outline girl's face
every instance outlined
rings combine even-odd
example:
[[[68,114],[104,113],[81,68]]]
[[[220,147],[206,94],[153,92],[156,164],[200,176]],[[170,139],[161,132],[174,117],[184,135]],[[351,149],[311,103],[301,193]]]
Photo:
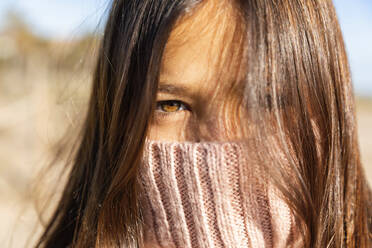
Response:
[[[149,138],[153,140],[182,141],[197,141],[230,140],[239,138],[242,134],[238,127],[243,114],[241,106],[242,96],[244,89],[244,84],[240,83],[239,66],[242,62],[236,54],[236,49],[231,49],[238,47],[242,39],[237,38],[233,9],[220,1],[206,1],[194,14],[179,21],[171,34],[166,46],[162,63],[157,98],[157,104],[149,131]]]

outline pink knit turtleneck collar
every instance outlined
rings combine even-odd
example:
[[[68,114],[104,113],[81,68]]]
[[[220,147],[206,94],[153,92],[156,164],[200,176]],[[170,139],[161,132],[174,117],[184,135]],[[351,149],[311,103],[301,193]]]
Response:
[[[141,206],[144,218],[144,241],[152,247],[212,248],[257,247],[301,247],[299,235],[294,224],[294,218],[289,208],[280,198],[276,190],[268,185],[265,175],[257,164],[246,159],[247,151],[242,143],[226,142],[206,142],[200,143],[184,142],[180,143],[174,142],[147,141],[143,162],[140,173],[140,180],[143,187],[143,193],[141,197]]]

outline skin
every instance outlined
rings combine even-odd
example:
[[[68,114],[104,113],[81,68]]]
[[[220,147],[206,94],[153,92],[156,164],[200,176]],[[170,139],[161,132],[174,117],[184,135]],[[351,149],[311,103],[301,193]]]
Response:
[[[228,2],[211,0],[206,2],[196,9],[192,16],[187,16],[179,20],[171,34],[166,46],[162,63],[157,98],[157,106],[150,127],[148,137],[153,140],[170,141],[190,141],[197,142],[201,141],[232,140],[238,139],[242,134],[238,127],[243,114],[241,107],[242,95],[244,85],[240,83],[240,66],[242,62],[234,48],[239,47],[239,39],[236,34],[236,18],[233,7]]]

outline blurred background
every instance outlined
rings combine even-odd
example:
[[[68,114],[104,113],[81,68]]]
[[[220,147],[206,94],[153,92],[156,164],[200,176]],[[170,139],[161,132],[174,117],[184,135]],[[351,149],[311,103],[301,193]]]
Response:
[[[0,247],[31,247],[35,237],[41,231],[35,206],[33,186],[41,168],[46,166],[55,155],[61,152],[58,141],[75,130],[84,114],[90,90],[91,75],[110,0],[51,0],[47,1],[37,0],[0,0],[0,221]],[[372,18],[372,0],[334,0],[349,56],[357,102],[357,115],[360,146],[364,167],[371,186],[372,184]]]

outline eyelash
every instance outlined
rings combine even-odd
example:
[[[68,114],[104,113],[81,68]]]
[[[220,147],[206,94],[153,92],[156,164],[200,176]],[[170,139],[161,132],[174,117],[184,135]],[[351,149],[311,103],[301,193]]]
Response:
[[[181,101],[177,100],[166,100],[162,101],[158,101],[156,104],[156,112],[161,115],[164,116],[169,116],[167,115],[175,114],[181,111],[186,110],[190,110],[190,109],[189,105]],[[179,105],[178,109],[174,111],[168,112],[163,109],[164,105],[172,105],[175,104]]]

